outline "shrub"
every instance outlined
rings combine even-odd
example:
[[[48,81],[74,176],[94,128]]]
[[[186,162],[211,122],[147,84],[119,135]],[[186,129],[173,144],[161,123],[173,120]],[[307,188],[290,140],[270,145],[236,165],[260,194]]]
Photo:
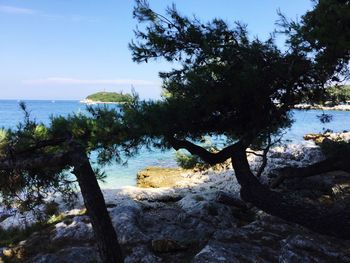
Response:
[[[225,163],[221,165],[221,164],[213,166],[211,166],[203,161],[199,156],[193,155],[189,153],[186,151],[178,150],[175,155],[175,159],[177,163],[181,168],[186,169],[197,169],[202,170],[209,169],[207,168],[211,167],[214,169],[220,169],[226,167]],[[211,138],[207,137],[203,137],[201,141],[202,144],[205,149],[211,152],[218,152],[219,150],[217,146],[212,142]]]
[[[182,151],[177,151],[175,157],[175,159],[177,163],[181,168],[186,169],[191,169],[199,167],[201,167],[204,165],[205,165],[198,156],[193,155],[186,153]]]

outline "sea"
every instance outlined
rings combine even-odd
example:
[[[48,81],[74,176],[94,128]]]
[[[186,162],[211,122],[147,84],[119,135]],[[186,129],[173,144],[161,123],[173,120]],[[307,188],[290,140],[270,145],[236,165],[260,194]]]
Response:
[[[100,182],[101,188],[120,188],[124,186],[135,186],[137,172],[148,166],[176,167],[175,156],[175,150],[162,151],[158,149],[146,150],[148,149],[142,149],[139,154],[129,159],[126,165],[117,164],[113,164],[100,168],[106,173],[106,178],[104,182]],[[283,138],[290,143],[304,143],[303,136],[308,133],[316,133],[329,129],[335,132],[350,131],[350,111],[333,111],[311,110],[293,110],[293,114],[294,122],[291,128],[287,130]],[[66,116],[72,113],[82,113],[86,112],[86,105],[76,101],[63,101],[59,100],[55,101],[47,100],[29,100],[25,102],[32,118],[34,118],[39,122],[46,124],[50,123],[50,117],[55,116]],[[18,100],[0,100],[0,127],[7,128],[16,128],[17,124],[23,119],[23,113],[20,109]],[[318,116],[324,113],[332,115],[332,121],[328,123],[321,123]],[[92,154],[92,160],[95,154]]]

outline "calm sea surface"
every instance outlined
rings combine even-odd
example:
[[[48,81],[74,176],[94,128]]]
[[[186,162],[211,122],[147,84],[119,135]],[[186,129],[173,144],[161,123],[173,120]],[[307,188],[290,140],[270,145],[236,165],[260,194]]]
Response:
[[[174,151],[170,151],[162,152],[158,150],[151,151],[143,150],[140,154],[130,159],[127,166],[113,165],[104,168],[107,175],[106,183],[101,183],[101,187],[106,188],[116,188],[128,185],[135,185],[136,181],[136,172],[147,166],[155,165],[168,166],[175,166],[174,155]],[[297,110],[293,112],[295,121],[293,125],[284,138],[297,142],[302,142],[302,138],[304,134],[312,132],[319,132],[326,128],[338,132],[346,130],[350,130],[350,112],[340,111],[325,111],[325,113],[333,115],[333,121],[327,124],[322,124],[316,117],[323,112],[318,110],[313,110],[305,111]],[[31,113],[31,116],[39,122],[48,123],[51,116],[66,115],[75,112],[85,112],[85,105],[76,101],[30,101],[25,101]],[[14,100],[0,100],[0,127],[11,128],[16,127],[16,124],[23,119],[23,113],[19,110],[18,101]]]

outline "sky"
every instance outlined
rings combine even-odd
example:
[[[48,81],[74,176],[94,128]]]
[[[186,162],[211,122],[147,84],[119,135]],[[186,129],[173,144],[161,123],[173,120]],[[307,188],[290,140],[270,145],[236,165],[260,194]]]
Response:
[[[132,12],[134,5],[134,0],[0,0],[0,99],[17,99],[79,100],[94,92],[103,91],[130,92],[132,87],[144,99],[158,99],[161,91],[161,81],[158,76],[158,72],[168,70],[175,66],[163,61],[151,61],[146,64],[138,64],[132,61],[128,44],[134,38],[133,31],[138,23],[132,17]],[[150,6],[159,13],[164,13],[165,7],[175,3],[181,14],[190,16],[195,15],[203,21],[207,21],[217,17],[222,18],[232,25],[236,21],[240,21],[248,25],[248,31],[251,37],[267,38],[275,27],[275,23],[278,18],[277,12],[279,8],[288,18],[297,19],[312,7],[312,2],[308,0],[174,0],[150,0]]]

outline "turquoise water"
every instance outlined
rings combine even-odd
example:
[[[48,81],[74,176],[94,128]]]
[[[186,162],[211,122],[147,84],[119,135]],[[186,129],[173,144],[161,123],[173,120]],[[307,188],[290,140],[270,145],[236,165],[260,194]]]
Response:
[[[101,187],[106,188],[116,188],[128,185],[135,185],[136,181],[136,173],[143,168],[152,165],[171,166],[175,166],[174,155],[174,151],[170,151],[162,152],[158,150],[150,151],[146,150],[142,150],[140,154],[130,159],[127,166],[115,165],[104,167],[107,177],[106,183],[101,183]],[[325,113],[334,115],[332,122],[323,125],[316,117],[323,112],[318,110],[308,110],[310,111],[293,110],[295,122],[284,138],[296,142],[301,142],[304,134],[312,132],[319,132],[325,129],[331,129],[336,132],[350,130],[350,112],[340,111],[325,111]],[[73,112],[85,112],[85,105],[76,101],[25,101],[31,113],[31,116],[40,122],[49,123],[50,116],[67,115]],[[19,108],[17,100],[0,100],[0,126],[8,128],[14,128],[18,122],[23,119],[23,114]]]

